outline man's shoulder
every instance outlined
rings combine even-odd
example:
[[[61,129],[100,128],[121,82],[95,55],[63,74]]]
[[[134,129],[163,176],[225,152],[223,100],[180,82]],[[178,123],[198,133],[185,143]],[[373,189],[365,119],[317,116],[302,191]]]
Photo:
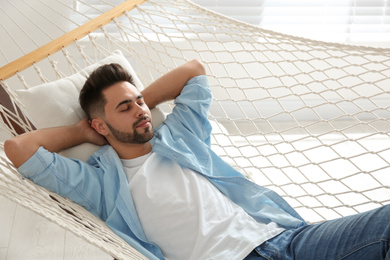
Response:
[[[94,153],[93,153],[87,161],[87,163],[92,164],[101,163],[105,164],[110,163],[120,162],[119,156],[118,156],[116,152],[111,145],[106,145],[101,147]]]
[[[109,145],[105,145],[103,146],[102,146],[96,151],[91,155],[88,161],[91,160],[96,160],[96,159],[112,155],[112,153],[115,153],[114,149]]]
[[[94,154],[93,152],[93,156],[99,157],[107,153],[110,153],[110,148],[112,148],[111,145],[103,145],[105,146],[101,146]]]

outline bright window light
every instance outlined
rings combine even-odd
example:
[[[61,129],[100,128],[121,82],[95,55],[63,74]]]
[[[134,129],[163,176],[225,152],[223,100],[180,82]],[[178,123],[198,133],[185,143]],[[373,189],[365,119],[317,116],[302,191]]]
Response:
[[[383,47],[390,47],[390,0],[294,0],[296,1],[287,0],[192,0],[196,3],[207,8],[239,20],[267,29],[287,34],[323,41],[365,45]]]

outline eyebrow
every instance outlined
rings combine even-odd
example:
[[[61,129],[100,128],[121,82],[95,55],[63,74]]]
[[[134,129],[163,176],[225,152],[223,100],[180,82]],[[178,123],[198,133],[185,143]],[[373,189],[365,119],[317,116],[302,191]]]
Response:
[[[121,105],[133,102],[133,100],[131,99],[127,99],[122,101],[116,106],[115,110],[116,109],[118,109]],[[138,100],[142,98],[143,98],[143,94],[142,96],[141,94],[137,96],[136,100]]]

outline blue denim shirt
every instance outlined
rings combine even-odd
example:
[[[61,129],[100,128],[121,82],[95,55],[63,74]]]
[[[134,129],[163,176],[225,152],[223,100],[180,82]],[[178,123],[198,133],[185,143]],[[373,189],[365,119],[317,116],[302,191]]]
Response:
[[[223,160],[211,150],[210,143],[211,126],[207,116],[212,99],[207,76],[198,76],[188,81],[180,95],[175,101],[175,108],[162,125],[156,129],[155,136],[151,141],[153,151],[171,159],[185,167],[190,168],[206,177],[212,183],[224,194],[241,207],[256,220],[265,223],[272,221],[287,229],[295,228],[306,224],[300,216],[287,204],[285,200],[274,192],[250,181]],[[158,246],[147,241],[139,220],[120,159],[111,146],[103,146],[86,162],[62,157],[57,154],[49,152],[42,147],[24,164],[19,169],[20,173],[39,185],[68,198],[83,206],[89,211],[106,222],[107,226],[127,242],[150,259],[164,258]]]

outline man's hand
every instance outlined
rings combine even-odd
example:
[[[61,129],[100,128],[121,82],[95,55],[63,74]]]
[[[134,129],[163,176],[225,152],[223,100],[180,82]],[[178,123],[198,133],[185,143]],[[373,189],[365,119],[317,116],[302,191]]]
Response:
[[[59,152],[68,148],[87,142],[99,145],[103,145],[107,143],[104,137],[99,135],[90,125],[87,119],[83,119],[77,124],[73,126],[68,126],[42,129],[23,134],[21,135],[5,141],[4,145],[4,149],[7,156],[16,167],[19,167],[25,162],[34,155],[38,148],[42,146],[50,152]]]
[[[85,119],[81,120],[76,126],[80,129],[81,135],[85,137],[86,142],[101,146],[104,145],[108,144],[107,140],[101,135],[94,130],[91,126],[90,123],[86,117]]]

